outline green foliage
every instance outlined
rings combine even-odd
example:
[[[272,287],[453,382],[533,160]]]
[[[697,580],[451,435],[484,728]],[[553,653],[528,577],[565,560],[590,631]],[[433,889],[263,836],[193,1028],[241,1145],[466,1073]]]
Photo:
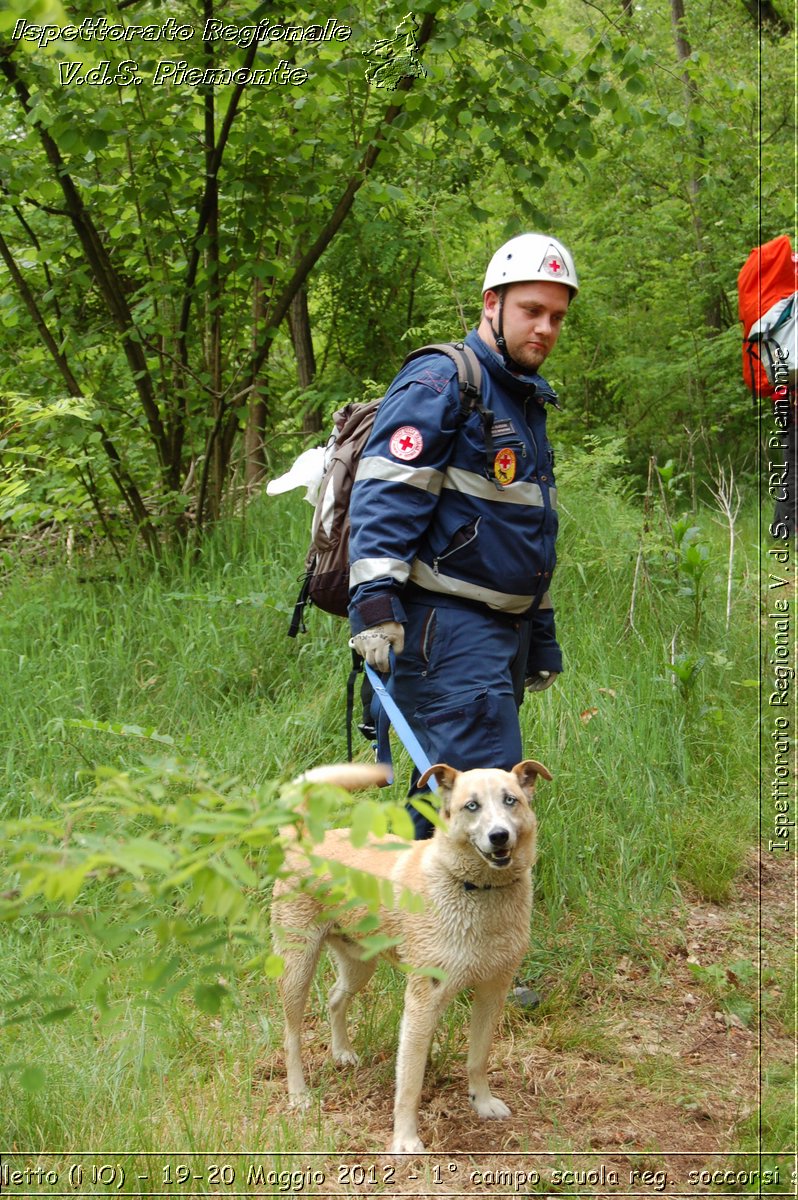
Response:
[[[240,506],[243,426],[263,400],[263,462],[275,473],[302,443],[304,420],[387,383],[410,346],[463,331],[477,319],[482,270],[499,241],[527,227],[550,229],[574,247],[582,288],[547,370],[566,407],[552,416],[562,527],[556,598],[567,671],[555,687],[522,708],[525,744],[556,776],[539,794],[541,833],[534,940],[527,966],[553,996],[576,995],[585,972],[599,979],[619,953],[649,954],[647,916],[675,903],[683,883],[721,904],[757,834],[752,739],[758,610],[744,589],[757,532],[750,496],[738,532],[729,627],[723,619],[726,549],[698,483],[721,440],[745,487],[751,442],[750,401],[740,381],[735,276],[752,245],[791,226],[782,168],[793,142],[791,58],[778,31],[765,31],[760,48],[743,11],[688,4],[689,59],[677,61],[669,12],[637,7],[616,16],[554,0],[522,12],[504,0],[417,7],[429,27],[421,58],[428,75],[390,93],[367,86],[362,49],[407,14],[392,4],[341,11],[353,38],[287,50],[313,75],[304,88],[153,87],[164,45],[135,43],[141,87],[62,85],[58,66],[72,56],[95,68],[105,55],[102,43],[17,44],[3,57],[0,329],[0,529],[6,537],[48,523],[61,563],[36,573],[6,552],[0,651],[0,753],[4,771],[0,953],[10,968],[0,1040],[10,1094],[8,1144],[75,1144],[132,1109],[149,1117],[127,1127],[137,1145],[171,1125],[169,1075],[187,1098],[179,1130],[210,1129],[188,1095],[232,1060],[232,1035],[258,1089],[252,1046],[274,1045],[266,916],[268,886],[282,868],[278,823],[298,824],[297,792],[276,785],[312,763],[341,759],[347,654],[342,623],[314,612],[310,635],[294,646],[283,635],[307,538],[309,510],[295,497]],[[408,838],[403,792],[408,762],[398,751],[397,785],[379,801],[349,801],[325,788],[307,791],[307,853],[330,820],[346,820],[356,840],[389,827]],[[298,283],[307,287],[317,377],[301,385],[285,317]],[[68,22],[56,4],[12,0],[0,18],[5,50],[15,20]],[[724,1001],[751,1003],[751,980],[733,967],[738,983],[706,966],[698,982]],[[334,902],[368,907],[387,897],[375,881],[343,872]],[[82,534],[95,518],[118,554],[83,555]],[[124,531],[133,527],[162,558],[145,572]],[[215,523],[215,532],[187,553],[167,536]],[[216,65],[244,64],[247,47],[216,44]],[[206,59],[196,36],[181,52],[193,65]],[[273,66],[273,45],[253,51],[255,68]],[[193,25],[198,13],[180,2],[168,11]],[[781,1139],[788,1134],[774,1104],[766,1118]],[[348,196],[349,216],[335,229],[332,215]],[[315,12],[300,5],[290,18],[307,25]]]
[[[6,0],[3,11],[0,15],[0,32],[5,33],[11,30],[18,19],[24,18],[33,23],[66,24],[66,16],[63,6],[58,0]]]
[[[583,430],[622,432],[633,471],[645,482],[647,460],[654,453],[660,462],[681,452],[686,434],[704,431],[695,470],[702,473],[720,441],[741,470],[751,461],[750,399],[741,380],[736,277],[752,246],[792,227],[791,218],[774,191],[795,125],[780,99],[791,90],[788,42],[791,37],[764,32],[759,59],[755,26],[733,7],[719,14],[698,0],[685,5],[687,34],[693,52],[685,63],[677,62],[669,8],[628,10],[621,25],[631,52],[644,51],[631,87],[633,103],[615,98],[624,67],[617,57],[603,81],[605,105],[593,128],[599,152],[583,173],[557,165],[553,172],[547,222],[575,249],[582,287],[549,368],[567,406],[562,422],[570,440],[580,439]],[[593,32],[584,27],[583,11],[559,2],[548,7],[572,45],[588,46],[590,36],[602,37],[604,23],[597,9],[592,9]],[[759,156],[748,153],[752,143],[760,147]],[[767,196],[757,197],[760,179]]]
[[[11,887],[0,896],[0,925],[12,931],[57,918],[74,924],[88,978],[80,988],[80,1002],[64,1002],[65,988],[54,978],[46,988],[16,990],[25,977],[12,970],[3,1004],[2,1026],[13,1034],[28,1021],[43,1025],[85,1013],[91,1004],[100,1018],[110,1012],[111,958],[124,960],[129,1000],[162,1006],[189,989],[200,1012],[218,1014],[223,1001],[234,997],[235,979],[243,970],[270,979],[280,974],[281,959],[268,951],[268,891],[275,878],[286,873],[285,846],[289,843],[306,854],[309,875],[329,867],[334,884],[323,892],[330,911],[355,908],[365,915],[351,921],[352,935],[361,935],[364,955],[370,956],[386,949],[385,939],[373,933],[372,913],[380,903],[417,907],[419,901],[407,893],[394,898],[390,884],[339,864],[325,864],[313,849],[333,819],[352,798],[331,786],[303,784],[279,790],[273,783],[251,790],[232,778],[216,776],[200,763],[158,758],[127,772],[102,768],[80,798],[49,803],[39,813],[4,821],[0,870]],[[412,825],[403,807],[358,803],[353,812],[353,842],[394,830],[412,838]],[[44,1082],[41,1070],[17,1061],[4,1066],[27,1092],[38,1090]],[[133,727],[80,722],[97,730],[164,742],[171,739]]]
[[[756,963],[746,960],[738,960],[728,966],[723,966],[718,963],[703,964],[691,962],[688,966],[698,982],[709,990],[723,1011],[735,1017],[745,1026],[750,1026],[755,1019],[756,1012],[757,990],[760,983],[760,970]]]
[[[667,669],[672,672],[678,682],[681,693],[685,700],[689,700],[698,676],[706,661],[702,656],[684,655],[665,665]]]
[[[474,169],[484,178],[495,172],[499,139],[502,170],[518,185],[522,220],[538,213],[528,186],[542,185],[553,161],[594,154],[593,124],[603,105],[596,85],[618,44],[607,35],[580,57],[529,15],[522,22],[505,0],[489,5],[435,5],[420,13],[416,37],[425,73],[389,92],[369,85],[362,50],[382,27],[395,28],[405,12],[385,4],[345,14],[350,37],[286,43],[278,52],[309,77],[300,86],[266,83],[210,88],[162,84],[163,39],[126,42],[128,68],[114,62],[115,86],[90,86],[89,72],[104,73],[102,41],[6,41],[1,62],[7,86],[0,121],[15,154],[0,155],[0,248],[9,282],[0,310],[0,321],[15,337],[0,363],[0,387],[50,397],[55,391],[91,397],[102,433],[94,465],[101,481],[87,480],[95,507],[123,506],[154,550],[167,530],[197,528],[220,515],[252,395],[282,395],[293,371],[293,353],[280,330],[299,288],[318,285],[316,313],[330,295],[333,310],[317,320],[331,352],[330,391],[339,394],[341,373],[373,374],[373,355],[396,346],[396,325],[416,323],[411,311],[433,274],[421,263],[433,240],[422,219],[437,197],[462,190]],[[190,69],[272,71],[276,43],[202,42],[195,10],[179,3],[169,16],[194,32],[179,48]],[[377,263],[323,263],[323,251],[334,249],[343,217],[353,209],[361,228],[385,248]],[[279,430],[295,412],[276,404],[259,436]],[[470,223],[487,215],[470,194],[456,213]],[[395,310],[374,341],[368,332],[379,294],[378,311]],[[292,11],[292,24],[311,27],[315,11],[302,6]],[[380,276],[394,279],[389,294],[369,283]],[[70,74],[70,54],[80,64],[82,84]],[[349,306],[352,278],[364,304]]]
[[[14,394],[5,397],[0,408],[0,467],[0,526],[27,527],[40,521],[58,524],[75,518],[89,508],[89,498],[85,485],[86,474],[91,472],[91,459],[100,436],[92,432],[92,416],[89,403],[81,397],[58,397],[48,402]]]
[[[673,531],[678,553],[677,567],[679,572],[681,594],[691,598],[694,606],[693,627],[693,637],[698,639],[706,589],[705,576],[710,565],[708,547],[700,542],[701,532],[700,527],[689,525],[685,519],[674,524]]]
[[[203,1096],[221,1071],[256,1071],[260,1050],[276,1048],[279,1032],[267,927],[269,886],[283,866],[278,829],[298,822],[299,790],[276,784],[317,763],[344,757],[344,689],[350,664],[343,622],[310,613],[310,632],[294,645],[284,636],[311,515],[307,504],[291,495],[251,504],[245,521],[221,522],[196,557],[168,553],[156,569],[80,556],[47,571],[18,566],[6,574],[0,645],[0,734],[4,771],[0,952],[7,965],[0,1047],[14,1104],[6,1117],[16,1140],[29,1145],[33,1128],[54,1148],[146,1109],[135,1144],[149,1145],[152,1128],[172,1127],[174,1099],[165,1079]],[[748,504],[739,538],[732,625],[724,626],[721,533],[702,506],[695,518],[710,552],[699,641],[691,642],[693,600],[678,587],[662,496],[656,490],[647,511],[629,494],[621,438],[570,451],[557,444],[562,526],[558,572],[558,628],[567,661],[561,681],[522,707],[525,751],[547,764],[555,779],[537,792],[540,841],[533,940],[525,969],[551,1004],[577,993],[586,973],[601,980],[621,954],[650,955],[649,918],[673,907],[683,882],[722,903],[756,837],[755,765],[749,736],[757,695],[732,683],[756,673],[756,602],[743,589],[757,512]],[[396,783],[376,800],[317,787],[306,789],[305,842],[309,859],[319,859],[316,838],[331,823],[348,825],[359,842],[369,830],[411,836],[403,806],[410,764],[396,745]],[[339,868],[331,904],[362,908],[369,953],[382,949],[367,910],[386,897],[381,883]],[[665,668],[677,629],[686,654],[706,657],[687,705]],[[662,531],[659,540],[643,546],[651,567],[639,585],[633,627],[628,621],[643,522]],[[391,1034],[381,1024],[400,1008],[396,983],[386,982],[385,1002],[366,1015],[379,1045]],[[57,1113],[80,1112],[67,1132]]]
[[[759,107],[759,98],[790,95],[789,61],[776,29],[767,29],[759,59],[743,14],[712,14],[701,0],[687,6],[689,57],[677,60],[669,14],[634,8],[617,21],[594,9],[551,0],[520,17],[510,3],[429,5],[417,12],[424,74],[392,91],[368,86],[363,49],[407,15],[393,4],[346,12],[351,39],[284,45],[282,52],[311,74],[305,85],[216,90],[152,84],[163,43],[130,43],[143,84],[101,88],[62,83],[58,70],[71,54],[96,67],[105,52],[102,42],[15,42],[4,66],[7,83],[0,120],[15,153],[1,156],[0,236],[5,250],[0,318],[9,335],[0,358],[0,391],[34,397],[45,408],[64,393],[91,397],[92,423],[75,442],[63,426],[51,446],[49,489],[29,460],[25,495],[5,519],[19,524],[83,516],[90,505],[113,534],[120,516],[140,529],[153,550],[169,531],[198,528],[237,501],[242,480],[279,467],[342,401],[361,395],[367,378],[385,386],[410,345],[464,331],[477,317],[482,270],[499,240],[530,226],[556,231],[575,249],[583,288],[548,370],[566,401],[559,429],[570,444],[591,433],[622,436],[629,465],[642,480],[652,452],[662,461],[679,451],[685,430],[700,435],[691,469],[700,474],[720,438],[743,470],[750,455],[749,402],[740,378],[735,286],[738,268],[759,235],[756,179],[762,178],[769,237],[790,225],[779,175],[792,138],[793,113],[779,101]],[[301,284],[307,289],[317,378],[297,386],[297,354],[285,327],[290,298]],[[215,66],[269,69],[277,50],[214,42]],[[78,203],[107,254],[98,258],[81,232]],[[196,35],[180,49],[191,66],[207,63]],[[196,30],[197,14],[180,4],[169,12]],[[748,150],[761,121],[760,169]],[[12,13],[43,20],[42,11],[17,3]],[[241,458],[241,433],[247,421],[254,438]],[[291,19],[308,25],[314,13],[299,7]]]

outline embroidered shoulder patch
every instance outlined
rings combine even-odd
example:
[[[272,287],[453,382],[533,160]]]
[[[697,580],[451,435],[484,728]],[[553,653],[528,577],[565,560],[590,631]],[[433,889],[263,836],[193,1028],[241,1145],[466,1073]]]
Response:
[[[402,426],[397,429],[390,438],[389,447],[390,453],[395,457],[403,461],[410,461],[418,457],[423,449],[423,437],[417,428],[410,426]]]
[[[429,387],[439,394],[443,392],[451,381],[451,377],[434,370],[428,368],[418,372],[416,376],[416,381]]]

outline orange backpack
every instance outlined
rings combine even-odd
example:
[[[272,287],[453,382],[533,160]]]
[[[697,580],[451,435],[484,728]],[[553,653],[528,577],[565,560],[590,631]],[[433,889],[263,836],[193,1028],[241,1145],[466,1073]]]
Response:
[[[784,235],[752,250],[738,277],[738,293],[739,315],[743,328],[743,376],[754,397],[774,396],[775,388],[768,376],[760,351],[761,343],[750,336],[752,329],[775,304],[798,291],[798,255],[793,254],[789,237]]]

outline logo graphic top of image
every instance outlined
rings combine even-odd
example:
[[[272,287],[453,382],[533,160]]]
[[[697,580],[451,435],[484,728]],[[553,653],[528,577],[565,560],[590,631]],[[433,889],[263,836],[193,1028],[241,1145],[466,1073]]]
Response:
[[[427,74],[419,59],[416,36],[420,27],[413,14],[409,13],[397,27],[393,38],[378,40],[369,49],[362,52],[371,64],[365,74],[366,80],[377,87],[394,90],[402,78],[423,78]]]

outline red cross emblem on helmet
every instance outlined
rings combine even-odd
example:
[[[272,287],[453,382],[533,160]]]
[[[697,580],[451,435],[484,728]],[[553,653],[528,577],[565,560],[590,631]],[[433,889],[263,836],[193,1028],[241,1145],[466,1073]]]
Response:
[[[545,264],[545,269],[554,275],[558,275],[564,268],[562,261],[553,255]]]

